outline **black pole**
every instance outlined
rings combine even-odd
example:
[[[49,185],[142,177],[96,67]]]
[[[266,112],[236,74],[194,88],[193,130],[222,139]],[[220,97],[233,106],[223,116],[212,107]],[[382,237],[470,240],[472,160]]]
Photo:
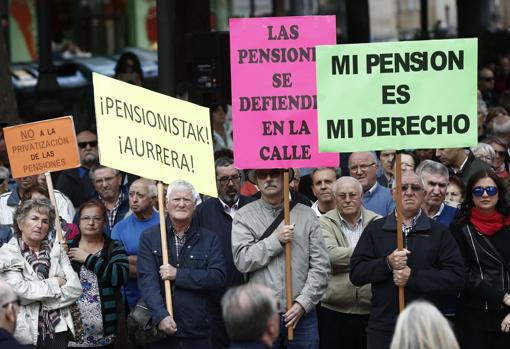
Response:
[[[175,96],[175,55],[176,39],[175,35],[176,7],[176,0],[157,0],[157,30],[158,48],[159,92],[171,96]]]
[[[421,34],[421,39],[425,39],[423,40],[429,39],[428,22],[428,0],[420,0],[420,14]]]
[[[58,93],[60,88],[58,84],[56,70],[53,64],[52,55],[52,39],[49,18],[50,13],[49,6],[49,1],[43,0],[37,0],[37,18],[39,61],[39,75],[36,87],[36,92],[45,95],[47,94]]]
[[[369,0],[346,0],[347,31],[348,43],[366,43],[370,41],[369,4]]]

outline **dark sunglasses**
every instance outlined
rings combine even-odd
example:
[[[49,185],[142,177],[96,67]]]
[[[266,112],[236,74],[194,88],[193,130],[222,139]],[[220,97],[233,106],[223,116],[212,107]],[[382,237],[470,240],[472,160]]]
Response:
[[[413,192],[417,192],[422,190],[422,187],[420,185],[416,184],[404,184],[400,186],[403,193],[404,192],[408,190],[410,187]]]
[[[485,191],[489,197],[495,196],[498,192],[498,188],[495,186],[490,186],[486,187],[476,186],[478,187],[474,187],[472,191],[473,196],[478,197],[482,197],[484,193]]]
[[[259,179],[266,179],[269,174],[270,178],[277,178],[282,175],[282,171],[280,170],[272,169],[274,170],[266,170],[268,171],[260,170],[256,171],[256,177]]]
[[[98,143],[97,141],[89,141],[87,142],[78,142],[78,147],[81,149],[83,149],[87,147],[88,144],[91,147],[96,147]]]

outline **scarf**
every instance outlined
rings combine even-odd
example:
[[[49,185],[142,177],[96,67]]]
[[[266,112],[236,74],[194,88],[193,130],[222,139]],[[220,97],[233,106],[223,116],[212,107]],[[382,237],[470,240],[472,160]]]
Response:
[[[50,266],[50,256],[51,246],[47,238],[41,241],[40,252],[36,253],[20,238],[17,239],[20,247],[20,252],[25,259],[31,266],[36,273],[39,279],[48,279]],[[38,323],[38,331],[44,341],[48,337],[53,339],[55,332],[55,327],[60,320],[60,310],[46,310],[40,307]]]
[[[490,214],[481,213],[476,207],[471,209],[470,223],[474,226],[477,231],[484,235],[489,236],[493,236],[498,232],[506,225],[510,225],[510,217],[505,217],[500,213],[496,211]]]

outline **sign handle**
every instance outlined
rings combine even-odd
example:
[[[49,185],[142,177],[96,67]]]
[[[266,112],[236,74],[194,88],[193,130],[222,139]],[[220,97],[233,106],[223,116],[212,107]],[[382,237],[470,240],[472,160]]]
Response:
[[[160,228],[161,240],[162,248],[163,264],[169,264],[167,238],[165,217],[164,216],[164,202],[163,195],[164,197],[163,183],[159,181],[157,185],[158,191],[158,200],[159,208]],[[170,316],[173,316],[172,296],[170,284],[170,280],[164,280],[165,299],[167,311],[169,312]]]
[[[397,213],[396,211],[397,223],[397,248],[400,252],[404,248],[402,227],[403,221],[402,195],[401,180],[402,174],[401,159],[401,155],[400,151],[397,151],[396,156],[395,191],[396,189],[396,205]],[[403,311],[405,307],[405,300],[404,287],[399,285],[399,312]]]
[[[50,172],[45,172],[45,177],[48,190],[51,202],[54,207],[55,211],[55,221],[56,237],[61,244],[65,243],[60,222],[60,218],[54,192],[54,189]]]
[[[291,253],[291,242],[287,242],[284,247],[285,257],[285,277],[286,299],[286,307],[287,311],[291,308],[293,304],[293,300],[292,295],[293,295],[292,286],[292,276]],[[290,222],[289,192],[289,170],[285,168],[283,182],[284,180],[284,224],[289,226]],[[294,334],[293,327],[289,326],[287,329],[288,338],[289,342],[293,340]]]

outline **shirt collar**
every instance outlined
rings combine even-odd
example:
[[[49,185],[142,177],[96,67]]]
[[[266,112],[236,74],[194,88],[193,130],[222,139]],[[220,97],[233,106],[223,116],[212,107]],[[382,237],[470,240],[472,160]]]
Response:
[[[363,194],[366,195],[370,196],[374,194],[375,190],[376,190],[378,185],[377,180],[374,185],[365,193]]]
[[[431,218],[435,220],[438,216],[440,216],[443,210],[445,205],[443,201],[440,206],[438,210]]]
[[[220,202],[221,203],[224,210],[227,211],[227,210],[229,211],[233,209],[235,210],[239,209],[239,203],[240,199],[239,199],[231,206],[228,205],[219,198],[218,198]]]
[[[360,214],[359,218],[356,221],[356,225],[362,223],[363,219],[363,213],[361,209]],[[342,223],[348,226],[350,226],[348,222],[344,219],[340,213],[339,211],[338,214]]]

